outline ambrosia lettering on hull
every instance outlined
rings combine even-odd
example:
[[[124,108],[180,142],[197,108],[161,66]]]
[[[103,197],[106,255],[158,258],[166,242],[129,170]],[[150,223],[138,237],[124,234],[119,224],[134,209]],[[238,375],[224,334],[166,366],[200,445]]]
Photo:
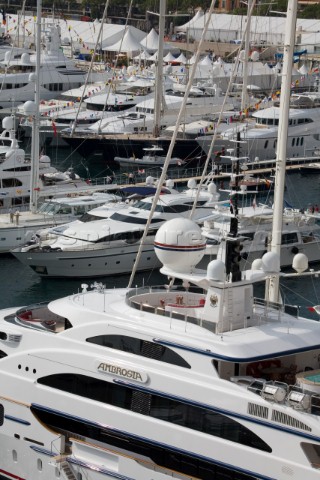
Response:
[[[110,374],[134,380],[144,383],[147,381],[147,375],[144,373],[133,370],[127,367],[106,363],[101,361],[98,365],[97,369],[101,372]]]

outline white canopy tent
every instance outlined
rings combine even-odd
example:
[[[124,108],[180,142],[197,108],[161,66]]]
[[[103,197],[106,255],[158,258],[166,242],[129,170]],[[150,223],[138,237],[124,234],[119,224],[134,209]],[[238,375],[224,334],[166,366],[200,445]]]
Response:
[[[163,58],[163,61],[167,63],[176,62],[176,57],[173,56],[171,52],[167,52],[169,53]]]
[[[109,51],[127,53],[140,52],[141,48],[141,45],[139,40],[135,37],[131,29],[131,27],[127,27],[127,28],[124,35],[122,39],[119,40],[115,43],[111,45],[107,46],[102,49],[105,51]]]
[[[159,44],[159,36],[155,29],[152,29],[145,38],[140,41],[140,43],[144,49],[145,49],[149,52],[154,52],[158,50]]]
[[[183,53],[182,53],[178,56],[180,57],[177,57],[175,61],[178,63],[185,64],[187,63],[187,59]]]

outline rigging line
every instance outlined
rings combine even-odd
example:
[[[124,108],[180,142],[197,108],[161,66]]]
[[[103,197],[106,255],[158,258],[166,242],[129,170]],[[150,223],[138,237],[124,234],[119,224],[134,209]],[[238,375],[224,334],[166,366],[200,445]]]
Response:
[[[95,44],[94,50],[92,54],[89,69],[86,78],[84,86],[81,97],[77,111],[72,127],[71,131],[70,136],[73,136],[76,126],[77,121],[80,111],[85,94],[86,88],[89,82],[90,75],[92,71],[93,64],[97,49],[100,38],[102,39],[103,26],[104,26],[104,19],[105,19],[109,3],[109,0],[107,0],[105,6],[105,7],[101,21],[99,32],[97,38],[97,40]]]
[[[128,14],[126,18],[126,22],[125,22],[123,34],[121,38],[119,47],[118,52],[117,60],[114,64],[112,71],[112,78],[109,83],[109,86],[108,86],[106,99],[104,104],[101,117],[98,123],[98,126],[97,133],[101,133],[101,127],[103,119],[103,115],[106,110],[108,100],[113,86],[112,83],[112,79],[116,77],[115,76],[117,65],[123,42],[125,34],[126,34],[128,27],[128,22],[131,15],[133,0],[131,0],[129,5]],[[116,88],[116,83],[115,81],[114,88],[115,90]]]
[[[281,281],[280,288],[281,286],[281,290],[286,290],[291,293],[300,298],[308,302],[310,302],[310,300],[303,295],[299,294],[297,290],[289,287],[282,282]],[[316,299],[319,300],[319,295],[317,294],[317,290],[313,280],[313,279],[312,275],[310,278],[315,296]]]
[[[143,247],[154,212],[161,192],[161,188],[165,180],[168,168],[177,136],[181,120],[185,112],[186,105],[196,71],[202,49],[211,18],[212,13],[214,8],[215,0],[212,0],[206,21],[201,37],[194,62],[185,92],[183,101],[180,108],[176,123],[176,127],[171,138],[171,139],[162,171],[158,184],[157,190],[153,200],[151,209],[141,240],[131,275],[129,281],[128,287],[131,287],[142,252]],[[159,22],[164,20],[165,10],[165,0],[161,0],[160,3],[160,9]],[[159,40],[163,42],[163,38]],[[158,31],[161,31],[160,27]],[[162,64],[160,68],[162,70]]]
[[[230,79],[221,108],[213,137],[211,143],[204,166],[202,175],[199,183],[199,187],[196,193],[193,206],[190,214],[190,218],[192,218],[198,201],[200,189],[205,180],[206,174],[213,150],[214,145],[218,134],[218,128],[222,120],[225,105],[231,89],[233,85],[235,76],[237,71],[240,60],[240,49],[244,41],[244,37],[242,37],[241,45],[239,47],[239,52],[237,56],[236,61],[232,70],[230,77]],[[251,15],[254,7],[255,2],[253,0],[250,10],[248,11],[248,15]],[[212,178],[212,174],[207,175],[207,184]],[[247,24],[243,34],[246,35],[246,32],[248,24]]]

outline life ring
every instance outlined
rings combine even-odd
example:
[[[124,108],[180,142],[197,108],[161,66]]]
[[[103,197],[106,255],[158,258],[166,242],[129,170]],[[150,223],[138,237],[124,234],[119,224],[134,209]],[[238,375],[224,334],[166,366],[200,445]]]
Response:
[[[291,251],[294,255],[295,254],[299,253],[299,251],[298,247],[294,246],[295,247],[292,247]]]

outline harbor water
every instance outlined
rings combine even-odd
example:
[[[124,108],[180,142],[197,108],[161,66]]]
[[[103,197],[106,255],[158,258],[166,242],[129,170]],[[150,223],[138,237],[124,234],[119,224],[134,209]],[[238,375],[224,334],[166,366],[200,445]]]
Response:
[[[0,270],[2,278],[0,301],[0,308],[26,305],[35,302],[47,301],[81,291],[81,284],[85,283],[91,286],[95,281],[103,283],[107,288],[127,287],[129,279],[128,275],[123,276],[82,279],[51,279],[41,278],[30,269],[19,262],[9,254],[0,256]],[[313,174],[302,174],[297,172],[286,175],[286,187],[285,198],[286,202],[296,208],[307,208],[311,205],[320,205],[320,176]],[[315,277],[284,279],[282,283],[282,294],[286,302],[302,306],[302,313],[311,318],[319,318],[316,314],[309,311],[308,307],[320,304],[320,277]],[[61,169],[67,169],[71,165],[83,176],[85,171],[91,178],[108,175],[110,169],[105,161],[101,158],[94,160],[86,160],[75,153],[71,154],[67,149],[58,149],[48,153],[52,160],[53,165]],[[139,286],[143,285],[167,283],[167,279],[160,274],[159,270],[151,272],[144,272],[136,274],[133,284]],[[263,295],[262,287],[257,286],[256,296]],[[257,201],[266,201],[272,204],[272,199],[257,198]],[[320,268],[320,263],[312,266],[315,270]],[[252,197],[248,196],[246,202],[252,202]],[[126,175],[124,175],[124,182],[126,182]],[[169,170],[168,177],[172,176]]]

